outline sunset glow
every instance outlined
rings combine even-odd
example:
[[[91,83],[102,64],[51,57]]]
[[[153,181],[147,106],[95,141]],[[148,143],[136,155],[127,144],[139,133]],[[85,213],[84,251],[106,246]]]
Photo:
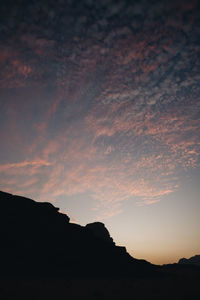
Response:
[[[188,257],[200,253],[200,219],[199,182],[200,124],[199,120],[200,106],[199,97],[200,93],[199,18],[199,6],[198,1],[153,1],[100,1],[85,1],[76,4],[72,1],[59,1],[51,5],[49,0],[41,4],[24,5],[22,14],[20,5],[4,6],[4,25],[1,30],[0,57],[0,125],[1,150],[0,155],[0,190],[29,197],[39,201],[49,201],[69,215],[72,221],[83,225],[98,220],[104,222],[117,244],[125,245],[131,255],[159,264],[177,261],[180,257]]]

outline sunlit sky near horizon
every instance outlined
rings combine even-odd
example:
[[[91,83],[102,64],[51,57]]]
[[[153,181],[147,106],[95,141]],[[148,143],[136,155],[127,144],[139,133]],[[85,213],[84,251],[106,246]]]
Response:
[[[188,257],[200,253],[200,170],[199,166],[200,140],[200,6],[198,1],[188,0],[162,1],[89,0],[27,1],[1,2],[0,41],[0,137],[1,141],[0,162],[0,190],[29,197],[39,201],[49,201],[69,215],[72,221],[83,225],[97,220],[104,222],[117,244],[126,246],[130,254],[137,258],[144,258],[151,262],[160,264],[176,261],[182,257]]]

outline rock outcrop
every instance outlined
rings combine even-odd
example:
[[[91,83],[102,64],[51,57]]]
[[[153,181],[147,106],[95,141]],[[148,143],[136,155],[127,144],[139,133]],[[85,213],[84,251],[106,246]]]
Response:
[[[111,244],[115,245],[115,243],[114,243],[112,238],[110,236],[109,232],[103,223],[99,222],[93,222],[95,223],[90,223],[86,225],[86,228],[90,230],[91,230],[91,231],[94,235],[96,237],[101,239],[105,242],[109,244]]]
[[[69,217],[60,213],[58,208],[49,203],[40,203],[30,199],[2,192],[0,192],[0,203],[1,207],[0,214],[0,237],[1,241],[0,256],[0,276],[6,276],[15,275],[60,276],[123,275],[133,275],[144,274],[154,272],[155,267],[146,261],[135,259],[129,255],[124,247],[117,247],[110,236],[108,231],[102,223],[97,222],[83,226],[70,223]]]

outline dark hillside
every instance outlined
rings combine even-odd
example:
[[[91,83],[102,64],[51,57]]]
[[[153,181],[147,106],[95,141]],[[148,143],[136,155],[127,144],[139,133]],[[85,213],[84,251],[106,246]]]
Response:
[[[2,192],[0,192],[0,203],[1,207],[0,216],[1,252],[0,261],[1,265],[0,274],[9,276],[15,275],[46,276],[86,276],[95,275],[100,276],[105,275],[126,276],[130,275],[135,276],[151,274],[155,273],[157,268],[146,261],[132,258],[126,251],[125,247],[120,247],[116,246],[103,223],[97,222],[89,224],[84,227],[79,225],[70,223],[70,219],[67,215],[60,213],[58,208],[47,202],[43,203],[36,202],[30,199]]]

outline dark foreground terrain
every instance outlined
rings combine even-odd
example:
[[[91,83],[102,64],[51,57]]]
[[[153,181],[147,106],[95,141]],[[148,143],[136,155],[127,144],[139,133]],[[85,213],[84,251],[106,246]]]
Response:
[[[116,246],[104,224],[97,222],[82,226],[70,223],[67,215],[59,213],[59,209],[48,203],[39,203],[27,198],[0,192],[0,238],[1,242],[0,253],[0,299],[93,299],[196,299],[200,300],[200,267],[192,264],[176,264],[161,266],[155,266],[146,261],[133,258],[127,253],[125,247]]]
[[[89,278],[79,278],[74,279],[64,278],[22,279],[17,278],[13,279],[0,279],[0,298],[5,300],[9,299],[23,299],[36,300],[71,299],[69,300],[78,299],[106,299],[110,300],[114,299],[118,300],[141,299],[153,299],[166,300],[170,299],[179,300],[200,300],[200,289],[199,287],[200,277],[189,276],[186,274],[177,276],[173,276],[166,278]]]

